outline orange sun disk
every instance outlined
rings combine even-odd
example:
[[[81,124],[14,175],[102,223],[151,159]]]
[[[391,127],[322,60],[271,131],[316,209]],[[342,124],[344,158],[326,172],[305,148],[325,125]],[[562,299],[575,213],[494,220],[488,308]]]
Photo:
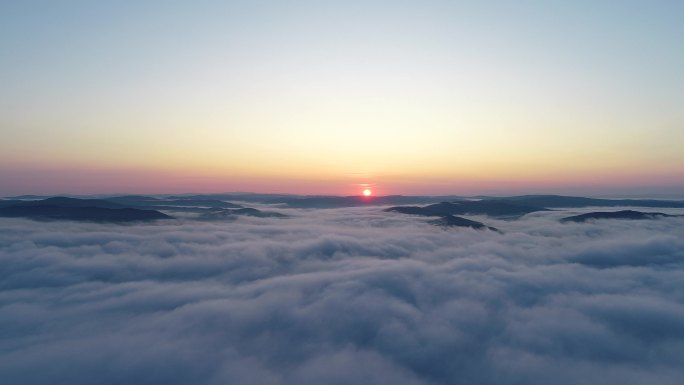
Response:
[[[370,196],[371,196],[372,192],[370,189],[364,189],[363,191],[363,195],[367,197]]]

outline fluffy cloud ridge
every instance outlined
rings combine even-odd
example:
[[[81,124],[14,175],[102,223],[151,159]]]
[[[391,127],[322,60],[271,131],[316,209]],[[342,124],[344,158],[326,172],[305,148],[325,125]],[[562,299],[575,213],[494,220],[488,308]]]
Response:
[[[560,224],[557,219],[566,213],[537,213],[512,222],[481,219],[504,233],[466,229],[444,230],[426,224],[424,219],[382,212],[379,207],[324,210],[289,210],[290,219],[244,218],[229,222],[182,221],[171,223],[121,225],[0,219],[0,378],[10,384],[305,384],[679,384],[684,371],[684,218],[641,221],[603,221],[580,224]]]

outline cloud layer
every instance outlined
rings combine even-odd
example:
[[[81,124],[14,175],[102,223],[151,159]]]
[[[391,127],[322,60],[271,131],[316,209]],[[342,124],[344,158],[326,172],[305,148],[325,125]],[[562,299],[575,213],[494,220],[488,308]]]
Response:
[[[13,384],[317,384],[644,384],[678,384],[684,375],[684,218],[672,218],[650,221],[605,221],[581,224],[559,224],[556,219],[569,213],[538,213],[513,222],[474,218],[505,231],[443,230],[426,224],[424,219],[382,212],[380,207],[326,210],[286,210],[291,219],[242,218],[229,222],[202,222],[186,220],[175,223],[130,226],[0,219],[0,377]]]

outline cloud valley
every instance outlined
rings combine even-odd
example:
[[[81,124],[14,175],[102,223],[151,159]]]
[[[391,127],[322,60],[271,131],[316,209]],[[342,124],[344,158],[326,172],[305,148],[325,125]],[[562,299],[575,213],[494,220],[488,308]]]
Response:
[[[122,384],[352,384],[577,384],[678,384],[684,374],[684,217],[631,222],[615,220],[562,224],[557,219],[574,211],[532,213],[516,221],[486,220],[504,233],[466,229],[441,229],[427,224],[425,219],[384,212],[379,207],[321,210],[281,209],[289,218],[242,218],[232,221],[206,222],[184,219],[168,223],[118,225],[0,218],[0,377],[13,384]]]

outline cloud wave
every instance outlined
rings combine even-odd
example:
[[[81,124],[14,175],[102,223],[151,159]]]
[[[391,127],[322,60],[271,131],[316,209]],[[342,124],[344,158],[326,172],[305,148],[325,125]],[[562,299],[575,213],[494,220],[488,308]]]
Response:
[[[684,374],[684,219],[675,217],[654,221],[606,221],[582,224],[558,224],[559,212],[533,214],[513,223],[483,218],[482,222],[504,230],[503,234],[468,229],[444,230],[428,225],[423,219],[385,213],[379,207],[324,210],[288,210],[289,220],[245,218],[230,222],[186,221],[170,224],[109,225],[0,219],[0,377],[14,384],[68,383],[73,384],[350,384],[579,384],[678,384]]]

